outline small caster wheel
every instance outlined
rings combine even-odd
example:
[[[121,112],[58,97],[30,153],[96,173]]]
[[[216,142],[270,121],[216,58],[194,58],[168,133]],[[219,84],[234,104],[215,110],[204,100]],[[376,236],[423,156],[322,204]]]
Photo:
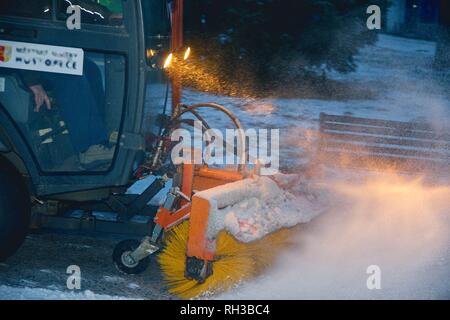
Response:
[[[147,269],[149,265],[151,260],[151,256],[149,256],[140,261],[136,261],[129,255],[134,251],[140,246],[140,242],[136,240],[126,240],[119,243],[115,248],[113,254],[113,261],[116,267],[120,272],[131,275],[141,274]]]

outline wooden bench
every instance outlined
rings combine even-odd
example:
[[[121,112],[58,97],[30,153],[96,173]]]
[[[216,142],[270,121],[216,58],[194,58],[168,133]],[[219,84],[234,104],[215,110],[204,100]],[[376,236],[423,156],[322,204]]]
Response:
[[[320,117],[320,133],[318,153],[318,160],[322,163],[346,167],[355,167],[379,170],[390,169],[403,172],[416,173],[429,172],[434,174],[439,173],[448,175],[450,171],[450,135],[447,128],[443,129],[436,129],[431,124],[415,122],[405,122],[386,120],[360,118],[349,116],[339,116],[322,113]]]

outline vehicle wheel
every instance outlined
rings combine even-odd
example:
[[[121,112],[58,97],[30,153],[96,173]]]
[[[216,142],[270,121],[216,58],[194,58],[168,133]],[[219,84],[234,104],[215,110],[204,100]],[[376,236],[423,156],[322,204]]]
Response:
[[[26,236],[30,220],[30,213],[31,209],[30,204],[30,200],[28,192],[19,175],[11,173],[11,171],[0,168],[0,261],[4,261],[15,253],[22,244]]]
[[[113,260],[116,267],[119,271],[128,274],[140,274],[144,272],[148,267],[151,260],[151,255],[142,260],[138,262],[129,259],[128,255],[139,247],[140,242],[136,240],[126,240],[119,243],[115,248],[113,254]]]

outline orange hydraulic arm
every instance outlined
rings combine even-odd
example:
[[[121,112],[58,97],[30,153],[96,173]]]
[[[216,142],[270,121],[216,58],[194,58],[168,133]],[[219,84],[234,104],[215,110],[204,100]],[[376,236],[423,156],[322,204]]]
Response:
[[[163,229],[167,229],[187,219],[190,215],[193,205],[199,201],[193,194],[194,191],[201,191],[232,182],[244,179],[244,177],[241,173],[217,169],[211,169],[207,167],[203,167],[196,170],[192,164],[184,164],[183,168],[181,192],[186,195],[192,198],[192,203],[182,200],[181,208],[175,212],[172,212],[163,207],[160,208],[155,220]],[[206,231],[207,223],[207,219],[204,219],[205,215],[207,216],[208,212],[201,210],[196,210],[195,215],[193,218],[195,225],[199,221],[198,226],[194,232],[196,237],[202,238]],[[200,205],[200,201],[197,205]]]

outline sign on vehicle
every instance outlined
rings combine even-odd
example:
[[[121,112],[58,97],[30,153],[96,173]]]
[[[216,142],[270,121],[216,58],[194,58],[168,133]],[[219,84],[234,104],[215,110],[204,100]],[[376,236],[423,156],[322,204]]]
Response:
[[[83,76],[83,65],[84,53],[83,49],[67,47],[46,45],[22,42],[6,41],[0,39],[0,67],[34,71],[48,72],[55,73],[75,75]]]

